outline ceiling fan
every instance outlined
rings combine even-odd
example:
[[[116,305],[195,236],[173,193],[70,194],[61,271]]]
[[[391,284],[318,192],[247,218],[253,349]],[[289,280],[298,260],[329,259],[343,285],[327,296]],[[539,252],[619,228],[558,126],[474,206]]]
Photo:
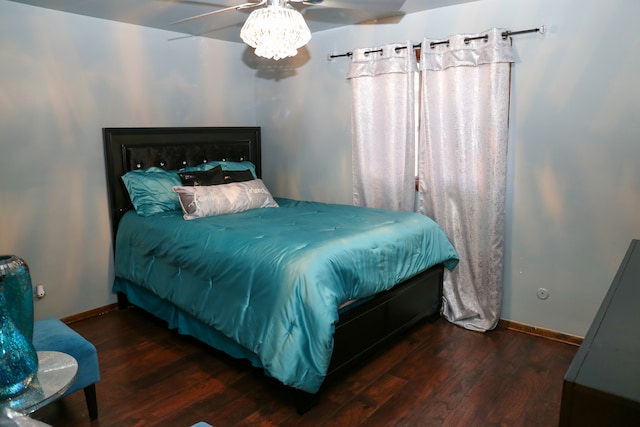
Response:
[[[406,0],[255,0],[219,9],[182,19],[171,23],[176,25],[228,12],[249,9],[254,9],[245,22],[240,33],[241,39],[255,50],[256,55],[277,60],[282,58],[297,55],[297,49],[305,45],[311,39],[311,33],[303,16],[296,8],[303,9],[310,6],[321,6],[326,8],[382,11],[392,13],[398,11]],[[297,4],[295,8],[290,4]]]
[[[406,0],[258,0],[251,2],[247,2],[215,10],[186,18],[171,23],[178,24],[195,20],[227,12],[260,7],[265,6],[278,5],[283,7],[289,3],[296,3],[309,6],[320,5],[325,7],[351,9],[359,9],[393,11],[399,10]]]

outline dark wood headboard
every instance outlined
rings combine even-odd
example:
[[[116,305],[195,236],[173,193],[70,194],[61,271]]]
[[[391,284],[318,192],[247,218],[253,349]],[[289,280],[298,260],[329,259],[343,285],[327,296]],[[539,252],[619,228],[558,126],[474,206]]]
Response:
[[[121,179],[126,172],[136,169],[144,169],[155,166],[170,170],[175,170],[204,163],[208,161],[250,161],[255,165],[257,177],[261,177],[261,144],[259,127],[168,127],[164,128],[103,128],[103,135],[109,209],[113,242],[115,248],[115,237],[119,221],[126,212],[133,208],[127,191]]]

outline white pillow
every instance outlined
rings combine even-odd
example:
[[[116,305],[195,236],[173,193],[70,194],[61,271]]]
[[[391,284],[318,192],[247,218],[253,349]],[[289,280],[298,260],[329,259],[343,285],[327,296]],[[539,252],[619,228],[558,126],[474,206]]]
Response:
[[[172,190],[178,194],[181,206],[186,220],[245,211],[251,209],[273,207],[279,206],[275,201],[261,179],[256,179],[248,181],[208,186],[173,186]]]

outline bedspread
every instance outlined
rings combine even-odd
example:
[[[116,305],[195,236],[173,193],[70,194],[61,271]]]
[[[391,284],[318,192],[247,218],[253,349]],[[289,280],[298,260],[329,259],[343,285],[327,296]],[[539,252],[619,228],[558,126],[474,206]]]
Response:
[[[234,214],[184,221],[181,212],[168,212],[144,218],[130,211],[121,219],[116,241],[115,275],[138,285],[175,305],[254,353],[267,373],[287,385],[312,393],[318,391],[328,369],[333,347],[333,334],[340,304],[349,300],[366,297],[385,290],[439,263],[450,269],[458,263],[458,255],[441,228],[434,221],[420,214],[276,198],[280,208],[256,209]]]

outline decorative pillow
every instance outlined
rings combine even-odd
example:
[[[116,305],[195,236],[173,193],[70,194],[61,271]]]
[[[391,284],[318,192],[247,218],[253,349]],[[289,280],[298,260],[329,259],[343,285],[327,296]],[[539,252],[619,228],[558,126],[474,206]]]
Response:
[[[209,186],[174,186],[172,190],[178,194],[185,220],[240,212],[256,208],[279,207],[275,201],[261,179],[256,179],[251,181]]]
[[[180,202],[177,194],[172,191],[172,187],[181,184],[180,178],[175,171],[169,171],[156,167],[152,167],[145,170],[134,170],[126,173],[122,178],[136,212],[142,216],[148,216],[163,212],[180,210]]]
[[[219,164],[213,168],[205,171],[201,171],[179,172],[178,175],[179,176],[183,186],[204,186],[224,184],[225,182],[225,176],[221,166]]]
[[[251,162],[247,161],[238,162],[230,161],[211,161],[195,166],[191,166],[184,169],[184,171],[206,171],[214,168],[217,166],[221,166],[224,171],[242,171],[249,170],[253,176],[254,180],[257,176],[255,169],[255,165]]]
[[[223,171],[223,175],[224,183],[241,182],[247,181],[256,179],[250,170],[246,169],[241,171],[234,171],[230,170],[226,171]]]

